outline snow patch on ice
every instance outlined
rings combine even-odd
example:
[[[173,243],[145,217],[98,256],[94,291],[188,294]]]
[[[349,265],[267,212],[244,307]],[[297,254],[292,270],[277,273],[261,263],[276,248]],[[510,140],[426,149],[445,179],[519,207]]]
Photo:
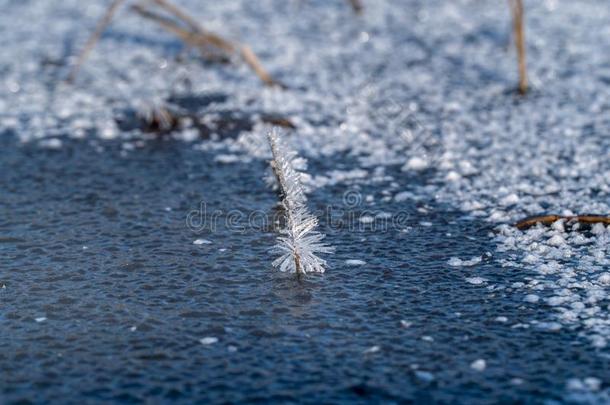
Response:
[[[344,261],[346,262],[345,263],[350,266],[358,266],[365,265],[366,263],[365,261],[357,259],[348,259]]]

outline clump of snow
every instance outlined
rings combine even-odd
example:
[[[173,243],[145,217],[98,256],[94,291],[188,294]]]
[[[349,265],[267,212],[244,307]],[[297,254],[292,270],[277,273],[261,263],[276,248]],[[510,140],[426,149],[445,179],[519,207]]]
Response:
[[[482,257],[480,256],[475,256],[470,259],[466,260],[461,259],[456,257],[453,257],[449,259],[448,264],[453,267],[464,267],[473,266],[480,263],[482,261]]]
[[[594,391],[599,391],[601,387],[601,379],[594,377],[587,377],[583,379],[575,378],[569,379],[566,384],[566,388],[571,391],[587,391],[585,390]]]
[[[379,352],[381,349],[381,347],[377,345],[370,347],[365,350],[364,353],[365,354],[371,354]]]
[[[566,242],[564,238],[560,235],[559,234],[552,236],[547,242],[550,246],[559,247],[564,246]]]
[[[466,278],[466,281],[471,284],[476,285],[480,285],[486,283],[488,280],[486,278],[478,277],[468,277],[470,278]]]
[[[562,325],[560,323],[556,322],[539,322],[535,324],[538,328],[545,331],[554,332],[558,331],[562,329]]]
[[[425,159],[421,157],[411,157],[403,167],[403,170],[407,171],[408,170],[420,171],[425,169],[429,167],[429,162]]]
[[[367,215],[363,216],[362,215],[359,219],[359,222],[363,224],[368,224],[373,223],[375,219],[371,216]]]
[[[605,286],[610,286],[610,273],[607,272],[600,275],[597,281],[602,285]]]
[[[49,149],[60,149],[63,145],[62,141],[59,139],[55,138],[51,138],[49,139],[44,139],[39,142],[39,145],[44,148]]]
[[[539,300],[540,299],[538,295],[534,294],[528,294],[524,297],[524,301],[530,303],[537,303]]]
[[[238,155],[232,154],[219,154],[214,157],[214,160],[220,163],[225,163],[227,164],[239,162],[243,160],[243,158]]]
[[[402,191],[404,192],[400,192],[395,195],[394,196],[394,201],[397,202],[402,202],[406,201],[410,199],[414,199],[415,195],[411,192],[407,191]]]
[[[517,194],[515,193],[511,193],[513,194],[510,194],[500,200],[500,205],[507,206],[513,205],[518,203],[519,202],[519,198]]]
[[[430,372],[420,370],[416,370],[418,371],[415,371],[415,376],[420,380],[427,383],[431,382],[435,380],[435,375]]]
[[[216,343],[220,340],[216,337],[205,337],[199,340],[199,342],[203,345],[211,345]]]
[[[193,241],[193,244],[196,245],[212,244],[212,242],[206,239],[195,239],[197,240]]]
[[[589,340],[592,346],[601,349],[608,345],[606,336],[610,335],[610,314],[604,307],[609,297],[608,286],[610,278],[606,270],[610,264],[610,236],[604,226],[598,227],[598,233],[583,233],[576,231],[568,232],[563,221],[557,221],[550,228],[534,227],[524,232],[508,227],[500,227],[500,232],[496,238],[500,250],[515,255],[503,260],[503,266],[510,266],[520,269],[518,273],[523,273],[523,281],[515,282],[510,287],[527,292],[524,301],[530,303],[544,302],[549,309],[549,319],[534,322],[538,327],[546,330],[553,331],[566,327],[579,327],[579,335]]]
[[[348,259],[344,261],[346,262],[345,263],[350,266],[358,266],[365,265],[366,263],[365,261],[357,259]]]
[[[470,364],[470,366],[473,370],[481,372],[485,370],[487,366],[486,361],[483,359],[477,359]]]
[[[400,323],[402,328],[408,328],[412,326],[412,322],[404,320],[401,320]]]

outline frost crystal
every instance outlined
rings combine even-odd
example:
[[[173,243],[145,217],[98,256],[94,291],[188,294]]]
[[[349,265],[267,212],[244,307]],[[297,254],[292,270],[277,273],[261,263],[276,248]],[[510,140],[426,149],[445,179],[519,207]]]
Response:
[[[272,263],[283,272],[287,271],[302,274],[313,272],[324,273],[326,261],[318,257],[316,253],[329,253],[333,250],[322,242],[324,235],[314,230],[319,221],[309,213],[305,204],[306,198],[301,181],[303,175],[295,169],[295,165],[300,165],[300,161],[294,152],[287,151],[280,141],[279,136],[276,132],[271,132],[268,136],[273,158],[271,162],[271,166],[275,174],[283,200],[282,205],[286,213],[286,228],[282,231],[274,250],[282,255]]]

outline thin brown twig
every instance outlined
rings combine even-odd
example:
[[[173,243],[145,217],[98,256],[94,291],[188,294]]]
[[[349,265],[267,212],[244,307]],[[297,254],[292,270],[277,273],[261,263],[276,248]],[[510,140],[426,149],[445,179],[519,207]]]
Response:
[[[211,44],[229,53],[236,52],[235,45],[221,37],[206,30],[196,21],[189,15],[173,4],[165,0],[151,0],[156,4],[187,24],[192,30],[198,33],[203,37]]]
[[[573,216],[551,215],[544,215],[540,216],[537,216],[526,218],[516,223],[515,225],[518,229],[523,230],[528,229],[538,224],[549,226],[555,222],[562,219],[568,222],[574,222],[586,224],[592,224],[601,223],[606,225],[610,225],[610,216],[596,215],[579,215]]]
[[[141,6],[136,4],[131,6],[131,9],[137,13],[142,17],[155,22],[161,26],[161,27],[177,36],[186,44],[201,50],[201,48],[209,45],[208,43],[200,34],[189,31],[179,26],[177,23],[170,19],[150,11]]]
[[[256,56],[254,52],[246,45],[240,45],[240,54],[243,59],[264,83],[268,86],[275,86],[284,87],[283,85],[273,79],[269,73],[264,69],[260,61]]]
[[[227,40],[205,29],[194,19],[188,14],[173,4],[166,0],[151,0],[156,4],[187,24],[191,29],[201,37],[201,44],[207,43],[229,54],[233,54],[237,53],[244,61],[257,75],[263,83],[269,86],[274,86],[285,87],[271,77],[272,76],[266,71],[258,58],[252,50],[248,46]]]
[[[207,38],[198,33],[190,31],[180,26],[172,19],[160,15],[144,8],[139,5],[134,5],[130,8],[142,17],[148,19],[157,23],[164,29],[180,38],[187,46],[197,49],[203,59],[216,62],[227,62],[230,58],[230,53],[218,48],[209,42]],[[211,52],[211,50],[219,51],[221,53]]]
[[[524,25],[524,9],[522,0],[509,0],[512,13],[513,23],[513,31],[517,53],[518,61],[519,83],[519,87],[518,87],[520,94],[525,94],[528,89],[528,83],[526,63],[526,57]]]
[[[108,25],[119,8],[125,0],[112,0],[114,1],[110,4],[102,18],[99,20],[95,29],[88,39],[85,45],[79,54],[77,61],[71,70],[66,80],[68,83],[72,83],[75,79],[81,67],[89,53],[93,49]]]

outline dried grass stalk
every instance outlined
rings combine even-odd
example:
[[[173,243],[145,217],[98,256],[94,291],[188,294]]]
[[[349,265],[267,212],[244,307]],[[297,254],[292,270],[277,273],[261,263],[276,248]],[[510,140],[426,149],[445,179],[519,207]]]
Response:
[[[228,53],[235,53],[235,46],[229,41],[221,37],[206,30],[188,14],[173,4],[165,0],[151,0],[156,4],[189,26],[191,30],[199,34],[210,44]]]
[[[528,89],[528,83],[526,63],[525,35],[524,30],[524,9],[522,0],[509,0],[512,13],[513,23],[513,32],[518,60],[519,84],[518,89],[520,94],[525,94]]]
[[[125,0],[113,0],[102,17],[99,21],[94,31],[90,36],[85,45],[79,54],[77,61],[71,70],[66,80],[67,82],[72,83],[75,79],[82,65],[91,51],[95,46],[106,28],[109,24],[119,8]]]
[[[569,223],[571,222],[576,223],[580,223],[590,225],[598,223],[606,225],[610,225],[610,217],[601,215],[581,215],[573,216],[551,215],[544,215],[542,216],[537,216],[526,218],[516,223],[515,225],[518,229],[523,230],[529,229],[537,224],[541,224],[546,226],[550,226],[555,222],[562,219]]]
[[[212,47],[229,55],[237,54],[255,73],[265,85],[285,87],[278,82],[265,70],[260,61],[251,49],[245,45],[230,41],[204,29],[197,21],[188,14],[173,4],[165,0],[152,0],[153,3],[157,5],[183,22],[191,29],[189,30],[182,28],[171,20],[146,10],[142,7],[137,5],[131,7],[142,16],[158,23],[164,28],[175,34],[188,44],[196,47],[203,53],[207,52],[204,48]]]

